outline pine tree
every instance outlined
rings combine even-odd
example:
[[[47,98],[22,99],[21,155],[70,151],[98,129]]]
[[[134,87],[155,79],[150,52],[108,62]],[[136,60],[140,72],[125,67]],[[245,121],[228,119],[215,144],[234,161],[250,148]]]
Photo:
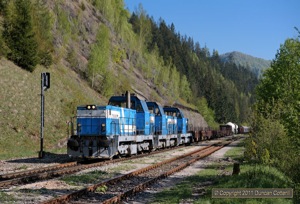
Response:
[[[42,0],[35,0],[33,4],[32,15],[33,28],[35,35],[36,40],[38,44],[38,49],[37,47],[38,55],[38,63],[47,67],[51,65],[53,61],[51,53],[52,53],[54,49],[53,46],[53,42],[52,44],[53,37],[51,33],[52,23],[52,16],[51,16],[49,11]]]
[[[9,3],[7,10],[5,14],[3,36],[6,43],[9,49],[8,58],[13,61],[19,66],[23,68],[32,72],[37,64],[38,60],[37,59],[37,44],[33,30],[31,14],[31,2],[27,0],[16,0]]]

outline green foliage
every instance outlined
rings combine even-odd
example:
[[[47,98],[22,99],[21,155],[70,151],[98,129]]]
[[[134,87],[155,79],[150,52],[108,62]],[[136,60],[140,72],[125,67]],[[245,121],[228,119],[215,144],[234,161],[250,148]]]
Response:
[[[33,27],[33,23],[31,14],[32,10],[32,6],[31,1],[23,0],[16,0],[8,3],[5,14],[4,23],[4,27],[3,36],[6,43],[9,49],[8,58],[13,61],[18,65],[23,68],[32,72],[35,68],[38,62],[38,45],[35,36]]]
[[[151,39],[151,24],[147,16],[146,12],[143,8],[142,4],[139,4],[139,7],[137,11],[136,12],[138,17],[137,20],[135,30],[139,37],[139,48],[137,48],[141,51],[146,48],[147,45]]]
[[[117,77],[118,81],[117,79],[118,86],[116,88],[115,86],[114,92],[117,94],[122,94],[129,90],[131,90],[131,80],[119,70],[119,72]],[[114,81],[114,84],[116,84],[116,81]]]
[[[51,32],[53,21],[52,17],[48,9],[45,5],[45,3],[41,0],[34,0],[33,7],[32,5],[33,28],[35,35],[36,40],[38,44],[37,51],[38,49],[38,56],[39,64],[49,67],[52,63],[53,61],[52,57],[52,53],[54,49],[53,44],[53,37]]]
[[[129,31],[129,25],[127,21],[130,15],[128,11],[124,8],[125,6],[123,0],[114,1],[108,0],[92,0],[93,4],[105,17],[110,23],[113,27],[119,37],[124,37],[128,39],[128,38],[124,36],[128,36],[127,32]]]
[[[277,204],[284,203],[293,203],[293,199],[283,199],[279,198],[269,199],[271,198],[263,199],[240,199],[236,198],[220,199],[212,198],[212,189],[215,188],[292,188],[295,190],[297,187],[285,174],[272,167],[261,165],[250,165],[245,163],[240,165],[240,174],[235,176],[228,176],[228,174],[224,175],[224,172],[232,172],[232,165],[222,161],[218,161],[218,163],[211,164],[204,170],[199,171],[196,175],[190,176],[175,186],[158,193],[152,203],[180,203],[188,201],[194,203],[229,203],[227,204],[236,203],[266,203],[270,204],[277,203]],[[239,144],[239,147],[233,148],[225,154],[235,159],[242,159],[243,149]],[[213,183],[207,187],[205,184],[208,183]],[[298,203],[296,198],[294,203]]]
[[[190,88],[190,85],[188,81],[186,76],[184,75],[182,75],[181,78],[179,87],[180,89],[180,94],[181,98],[185,99],[189,103],[192,98],[192,92]]]
[[[196,102],[195,102],[198,110],[202,115],[210,127],[214,128],[218,128],[218,123],[216,123],[214,117],[215,119],[214,111],[208,107],[208,105],[207,100],[203,97],[199,99],[198,97],[196,100]]]
[[[3,21],[0,15],[0,48],[1,46],[0,55],[0,59],[2,55],[3,56],[6,56],[8,51],[8,47],[7,47],[4,39],[2,35],[3,31],[2,21]]]
[[[11,0],[1,0],[0,3],[0,15],[3,15],[6,8],[7,3]]]
[[[125,54],[126,54],[124,49],[118,48],[119,47],[115,47],[114,46],[113,51],[112,57],[114,62],[118,64],[121,64],[123,59],[125,58]]]
[[[102,193],[107,191],[108,187],[106,185],[102,185],[102,186],[97,187],[95,191],[95,192],[99,192]]]
[[[1,191],[0,194],[0,201],[2,202],[9,203],[13,203],[17,201],[12,195],[6,193]]]
[[[239,66],[245,67],[246,68],[250,71],[254,73],[257,77],[261,77],[263,72],[268,68],[270,67],[271,62],[272,61],[259,58],[258,58],[248,55],[238,52],[232,52],[221,55],[220,57],[223,62],[229,63],[233,63]]]
[[[171,94],[176,101],[179,97],[179,89],[180,77],[179,73],[176,69],[176,67],[172,66],[170,70],[169,77],[170,81],[168,82],[170,83],[168,87],[169,92],[170,96]]]
[[[55,5],[54,12],[57,16],[57,27],[60,32],[62,36],[64,44],[65,43],[69,43],[67,42],[71,39],[72,27],[71,29],[71,24],[68,17],[69,15],[70,14],[66,11],[60,8],[59,4],[56,1]]]
[[[300,72],[300,42],[298,37],[294,39],[287,39],[283,45],[281,45],[276,56],[271,65],[270,69],[266,70],[260,84],[257,88],[257,100],[255,112],[256,116],[253,121],[254,124],[258,123],[253,131],[255,138],[260,138],[265,137],[266,130],[272,132],[272,135],[267,136],[268,140],[259,139],[255,142],[258,147],[265,146],[268,151],[270,152],[271,164],[277,166],[282,170],[286,172],[291,172],[290,175],[296,182],[300,182],[299,154],[300,136],[299,138],[300,126]],[[274,144],[278,139],[281,143],[279,144]],[[284,149],[286,151],[279,151]]]
[[[68,51],[66,59],[69,63],[71,68],[75,70],[76,70],[76,69],[78,66],[78,62],[77,51],[76,53],[77,49],[75,47],[71,46],[70,47]]]
[[[293,188],[293,184],[291,180],[285,175],[281,172],[274,168],[266,166],[260,165],[240,165],[241,172],[238,176],[229,176],[216,178],[216,185],[212,188]],[[275,203],[279,204],[284,203],[293,203],[293,199],[274,198],[272,199],[268,198],[264,199],[260,198],[261,199],[257,199],[251,198],[253,199],[247,199],[247,203],[262,203],[271,204]],[[220,203],[242,203],[246,200],[242,198],[241,199],[235,198],[230,198],[226,199],[213,199],[212,202],[217,204]],[[210,199],[208,195],[211,193],[211,187],[205,199]],[[199,199],[198,202],[195,203],[200,203]]]
[[[259,112],[268,114],[273,112],[273,107],[277,106],[280,110],[277,115],[277,117],[284,125],[287,129],[289,134],[299,147],[300,143],[300,139],[299,135],[300,129],[300,70],[300,43],[299,38],[295,39],[287,39],[283,45],[282,44],[276,56],[276,59],[272,63],[270,69],[266,70],[264,77],[261,82],[257,89],[258,106]]]
[[[110,40],[110,34],[108,29],[105,25],[101,25],[98,32],[95,44],[92,47],[92,49],[88,65],[88,76],[91,82],[92,87],[99,91],[102,94],[107,97],[111,96],[114,93],[113,78],[114,77],[110,69],[108,68],[110,60],[110,47],[111,49]]]
[[[252,130],[247,140],[246,147],[245,158],[259,163],[270,165],[277,167],[282,170],[289,169],[292,159],[291,155],[290,148],[288,148],[291,144],[290,139],[287,135],[286,131],[283,125],[279,121],[275,119],[273,114],[270,114],[266,117],[259,113],[255,113],[252,118],[250,126],[251,126]],[[285,152],[280,150],[285,149]]]
[[[53,49],[52,40],[53,38],[51,32],[52,27],[51,16],[49,11],[41,0],[23,1],[20,0],[16,1],[7,1],[6,3],[2,3],[4,16],[4,26],[3,37],[0,35],[0,42],[2,49],[0,54],[6,56],[20,66],[32,72],[35,68],[36,64],[40,64],[49,67],[52,63],[52,55]]]
[[[0,110],[1,114],[1,118],[0,122],[2,135],[0,138],[0,159],[6,159],[19,157],[36,156],[39,149],[40,119],[40,72],[50,71],[41,66],[37,66],[34,72],[30,73],[27,71],[16,66],[12,62],[2,58],[0,61],[1,72],[0,70],[0,85],[1,105]],[[100,98],[98,94],[90,88],[86,82],[79,78],[77,74],[66,67],[58,65],[54,69],[50,67],[51,77],[51,88],[46,92],[45,113],[44,145],[45,151],[55,153],[55,152],[66,153],[66,148],[65,143],[67,136],[67,126],[66,121],[70,119],[74,114],[78,105],[87,104],[96,104],[103,105],[107,102]]]
[[[148,17],[142,7],[140,6],[138,10],[133,13],[129,21],[138,37],[138,48],[142,53],[146,46],[149,52],[156,55],[155,59],[158,64],[152,63],[159,66],[154,67],[150,66],[153,70],[150,76],[157,76],[153,81],[158,86],[161,93],[164,94],[164,88],[168,88],[168,93],[173,96],[175,100],[179,97],[191,102],[190,93],[193,93],[193,98],[206,98],[209,108],[215,111],[214,120],[221,123],[231,121],[238,123],[246,121],[250,111],[250,106],[253,102],[252,94],[255,86],[258,82],[257,77],[247,69],[241,66],[238,66],[233,63],[223,63],[220,58],[216,50],[211,57],[207,47],[201,48],[199,43],[194,43],[193,39],[176,32],[174,24],[168,26],[162,18],[157,24],[153,19]],[[140,61],[145,67],[140,66],[148,73],[149,66],[145,66],[146,62]],[[176,69],[180,77],[179,79],[173,68]]]

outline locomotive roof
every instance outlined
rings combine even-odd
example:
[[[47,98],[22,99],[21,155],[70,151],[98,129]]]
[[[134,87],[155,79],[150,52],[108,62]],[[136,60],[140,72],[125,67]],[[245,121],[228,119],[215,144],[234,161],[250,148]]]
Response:
[[[122,101],[126,100],[126,96],[124,95],[120,96],[113,96],[108,100],[111,101],[112,99],[118,101]],[[131,100],[133,99],[138,100],[142,100],[143,101],[145,100],[141,97],[134,95],[132,95],[130,96]]]

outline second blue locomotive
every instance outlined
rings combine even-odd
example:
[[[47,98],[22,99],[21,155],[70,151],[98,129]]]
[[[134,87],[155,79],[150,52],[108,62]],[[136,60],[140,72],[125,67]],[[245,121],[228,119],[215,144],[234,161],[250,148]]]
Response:
[[[72,130],[72,134],[68,141],[68,155],[75,157],[94,158],[112,158],[115,156],[123,156],[135,154],[140,152],[151,151],[156,149],[184,144],[188,144],[192,142],[192,134],[187,132],[188,128],[188,119],[186,119],[180,109],[173,107],[161,107],[157,102],[147,102],[137,96],[126,93],[126,95],[111,97],[107,106],[86,105],[77,107],[76,122],[72,123],[72,127],[76,124],[76,131]]]

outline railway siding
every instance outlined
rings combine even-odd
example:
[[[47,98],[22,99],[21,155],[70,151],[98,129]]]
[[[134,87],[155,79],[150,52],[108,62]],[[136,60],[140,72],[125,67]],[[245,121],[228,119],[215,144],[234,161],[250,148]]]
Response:
[[[28,203],[33,203],[42,202],[69,192],[80,189],[84,187],[93,184],[91,183],[74,183],[70,185],[62,180],[53,179],[51,180],[43,181],[16,187],[15,186],[2,191],[7,195],[15,198],[10,197],[10,201],[14,201],[16,203],[21,203],[25,201]],[[212,142],[216,141],[206,141],[199,144],[199,146],[191,146],[180,149],[169,150],[168,153],[159,153],[152,155],[147,155],[147,157],[134,159],[135,158],[129,158],[128,160],[114,164],[110,164],[100,167],[94,167],[75,174],[79,176],[85,176],[85,175],[96,171],[101,172],[108,172],[106,176],[110,177],[116,175],[127,173],[131,171],[135,168],[139,168],[150,165],[177,155],[180,155],[193,150],[196,148],[208,146]]]

